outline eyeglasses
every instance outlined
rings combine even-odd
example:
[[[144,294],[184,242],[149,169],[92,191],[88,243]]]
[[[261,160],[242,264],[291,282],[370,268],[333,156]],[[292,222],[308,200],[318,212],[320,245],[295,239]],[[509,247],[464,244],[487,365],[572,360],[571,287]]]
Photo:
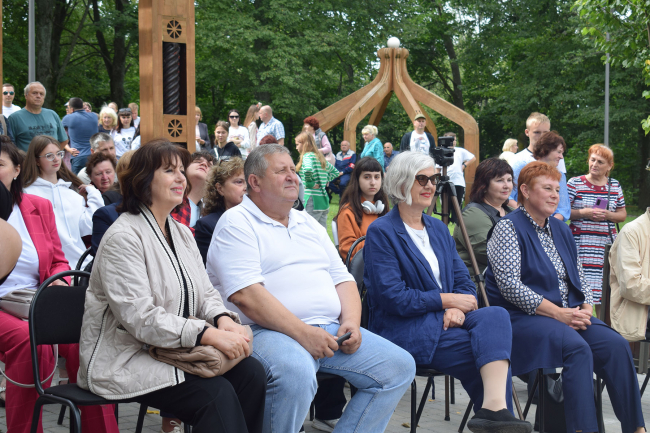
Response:
[[[233,119],[241,117],[237,115],[233,116],[229,116],[229,118]]]
[[[3,91],[3,95],[14,95],[15,93],[16,92],[10,91]]]
[[[60,160],[61,159],[65,156],[65,151],[59,151],[55,153],[48,153],[44,155],[39,156],[36,158],[45,158],[49,161],[54,161],[57,156]]]
[[[439,175],[435,174],[436,175],[429,176],[423,175],[419,175],[415,176],[415,180],[421,185],[419,186],[425,187],[429,181],[431,184],[435,186],[437,182],[437,179]]]

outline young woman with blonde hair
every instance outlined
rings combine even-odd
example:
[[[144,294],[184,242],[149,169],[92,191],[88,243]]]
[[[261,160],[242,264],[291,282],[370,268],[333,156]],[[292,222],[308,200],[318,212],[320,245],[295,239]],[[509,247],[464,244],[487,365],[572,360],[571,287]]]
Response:
[[[325,228],[327,221],[327,216],[329,209],[329,198],[325,189],[327,183],[339,176],[341,174],[333,165],[326,161],[324,156],[317,148],[313,135],[305,132],[298,135],[295,139],[296,148],[300,153],[300,157],[296,166],[296,170],[300,176],[305,187],[304,202],[306,212],[316,219]]]

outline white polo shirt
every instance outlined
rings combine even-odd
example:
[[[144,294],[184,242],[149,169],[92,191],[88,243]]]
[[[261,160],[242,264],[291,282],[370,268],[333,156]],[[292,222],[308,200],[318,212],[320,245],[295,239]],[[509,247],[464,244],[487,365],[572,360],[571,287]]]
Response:
[[[324,228],[312,217],[305,212],[290,210],[288,228],[267,216],[245,195],[241,204],[226,211],[220,219],[214,231],[207,257],[206,268],[212,284],[220,293],[228,309],[239,313],[243,324],[254,324],[235,305],[227,301],[232,294],[255,283],[260,283],[291,312],[305,323],[327,325],[338,321],[341,311],[341,305],[335,286],[343,282],[354,280],[345,267]]]

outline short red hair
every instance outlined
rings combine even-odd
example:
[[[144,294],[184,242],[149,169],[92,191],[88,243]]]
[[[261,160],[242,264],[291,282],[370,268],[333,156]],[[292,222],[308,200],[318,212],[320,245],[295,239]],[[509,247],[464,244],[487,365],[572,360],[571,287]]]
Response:
[[[606,160],[613,168],[614,164],[614,158],[613,151],[607,146],[603,144],[594,144],[589,148],[588,153],[588,161],[592,154],[599,156]]]
[[[319,121],[313,116],[308,116],[310,117],[305,118],[303,122],[305,124],[309,124],[314,130],[315,131],[319,129],[320,127]]]
[[[559,182],[561,179],[561,173],[554,167],[542,161],[535,161],[530,163],[529,163],[523,168],[519,174],[517,187],[518,189],[518,194],[517,201],[519,205],[523,204],[524,197],[520,186],[526,184],[530,189],[534,186],[540,177],[548,177]]]

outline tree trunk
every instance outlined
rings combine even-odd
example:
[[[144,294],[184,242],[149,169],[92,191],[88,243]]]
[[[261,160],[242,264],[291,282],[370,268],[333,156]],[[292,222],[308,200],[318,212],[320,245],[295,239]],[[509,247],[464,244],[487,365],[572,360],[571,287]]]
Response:
[[[118,21],[114,26],[114,34],[112,44],[112,53],[102,31],[98,25],[95,32],[100,52],[109,77],[110,87],[110,94],[111,100],[117,103],[120,108],[125,106],[125,95],[124,86],[126,70],[126,60],[128,49],[126,42],[126,35],[124,26]],[[93,20],[96,25],[101,21],[101,17],[97,0],[93,0]],[[123,14],[127,0],[115,0],[115,6],[116,10],[119,14]]]
[[[58,92],[60,49],[60,41],[63,28],[61,24],[65,22],[67,7],[65,0],[36,0],[35,6],[36,10],[35,20],[38,24],[36,27],[36,46],[37,50],[36,57],[36,80],[41,82],[46,90],[46,96],[44,104],[45,108],[52,108]]]
[[[454,45],[451,36],[445,35],[443,42],[449,58],[451,68],[453,89],[452,94],[452,103],[460,109],[464,110],[464,105],[462,87],[462,81],[460,69],[458,63]]]

